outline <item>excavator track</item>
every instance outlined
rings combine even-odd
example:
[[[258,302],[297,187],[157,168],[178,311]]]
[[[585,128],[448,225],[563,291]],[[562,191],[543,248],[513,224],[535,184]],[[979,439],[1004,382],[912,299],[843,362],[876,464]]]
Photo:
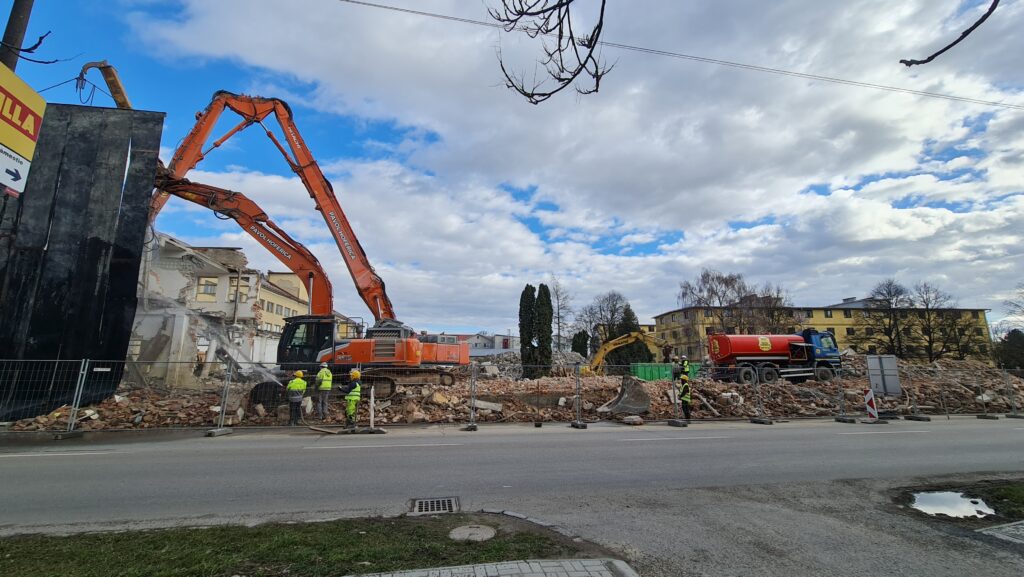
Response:
[[[399,385],[404,387],[413,386],[452,386],[456,383],[455,374],[451,371],[446,369],[405,371],[398,369],[390,368],[377,370],[372,368],[363,370],[361,379],[365,390],[371,383],[375,388],[375,398],[380,399],[385,399],[393,396]]]

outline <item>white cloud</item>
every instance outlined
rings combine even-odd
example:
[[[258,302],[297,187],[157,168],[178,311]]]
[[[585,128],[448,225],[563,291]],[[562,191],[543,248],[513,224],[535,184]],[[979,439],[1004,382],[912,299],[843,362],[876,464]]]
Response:
[[[752,72],[608,49],[603,54],[617,65],[597,94],[577,98],[567,92],[535,108],[503,88],[493,49],[499,44],[514,66],[531,67],[532,43],[486,29],[339,3],[298,11],[277,0],[186,1],[180,18],[165,21],[138,11],[129,17],[135,33],[163,58],[229,59],[259,70],[251,83],[265,91],[279,85],[272,78],[296,79],[315,88],[286,95],[294,104],[368,120],[388,120],[413,131],[394,151],[408,162],[338,160],[324,165],[364,246],[384,279],[401,318],[416,326],[471,326],[494,330],[512,326],[520,288],[556,272],[582,303],[609,289],[624,292],[643,319],[674,307],[676,283],[709,266],[787,285],[801,303],[821,305],[862,294],[885,275],[905,280],[938,279],[966,305],[1000,309],[1001,294],[1021,280],[1024,215],[1024,119],[1019,112]],[[692,3],[650,0],[641,11],[627,2],[610,2],[606,40],[936,92],[1023,103],[1024,75],[1014,54],[1024,53],[1024,2],[1005,2],[973,36],[930,65],[906,69],[897,60],[922,56],[953,38],[978,15],[974,9],[956,17],[959,0],[820,2],[801,1]],[[316,213],[298,181],[248,170],[195,174],[194,179],[251,193],[277,219],[314,247],[333,276],[342,311],[361,310]],[[608,254],[594,243],[610,235],[616,250],[657,240],[653,231],[681,232],[683,238],[653,254]],[[439,0],[415,8],[486,20],[483,5]],[[933,161],[925,152],[945,147],[982,151]],[[500,186],[537,187],[530,202],[515,199]],[[531,216],[546,228],[547,242],[522,221]],[[823,182],[831,187],[827,196],[800,191]],[[982,113],[990,116],[987,129],[971,131]],[[540,202],[553,202],[560,210],[536,210]],[[973,173],[950,181],[952,171],[965,169]],[[420,138],[426,130],[439,136],[437,143]],[[729,222],[754,223],[734,231]]]

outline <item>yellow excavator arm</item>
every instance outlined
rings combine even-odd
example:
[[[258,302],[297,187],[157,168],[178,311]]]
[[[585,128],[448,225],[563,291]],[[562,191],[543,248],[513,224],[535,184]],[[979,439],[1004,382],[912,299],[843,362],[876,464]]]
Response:
[[[639,341],[662,349],[667,346],[666,342],[648,333],[636,331],[615,338],[602,344],[594,354],[589,365],[590,371],[594,374],[602,374],[604,367],[604,360],[608,353],[623,346]]]
[[[110,93],[118,107],[124,109],[131,109],[132,107],[120,79],[116,69],[105,60],[87,63],[83,66],[77,79],[79,88],[84,88],[86,74],[90,69],[95,68],[101,72]]]

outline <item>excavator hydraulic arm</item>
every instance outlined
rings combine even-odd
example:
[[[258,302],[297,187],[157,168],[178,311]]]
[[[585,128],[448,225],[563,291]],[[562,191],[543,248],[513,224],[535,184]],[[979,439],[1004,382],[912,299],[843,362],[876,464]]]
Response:
[[[184,179],[172,180],[163,175],[158,177],[157,185],[159,189],[212,210],[236,221],[242,229],[264,247],[304,282],[309,293],[310,315],[331,316],[333,307],[333,295],[331,283],[318,260],[304,245],[290,237],[287,233],[276,225],[258,205],[242,193],[193,182]]]
[[[210,209],[223,216],[234,219],[242,229],[268,250],[305,283],[309,295],[310,315],[331,316],[333,312],[333,293],[330,281],[316,257],[303,245],[277,226],[258,205],[242,193],[188,181],[181,176],[188,170],[179,171],[179,178],[172,177],[172,172],[159,162],[155,185],[157,192],[152,203],[162,207],[169,195],[174,195]],[[128,109],[132,107],[116,69],[105,60],[85,63],[77,79],[80,88],[84,86],[86,74],[92,69],[99,69],[113,99],[119,108]],[[150,222],[155,219],[158,209],[150,213]],[[188,168],[195,166],[196,159]],[[157,204],[157,197],[163,200]]]
[[[393,307],[385,291],[384,283],[371,265],[334,193],[331,185],[322,172],[295,126],[290,109],[285,102],[278,99],[238,95],[224,91],[216,92],[207,108],[197,115],[197,122],[176,151],[168,169],[167,177],[172,181],[179,181],[212,150],[220,146],[232,136],[254,124],[259,124],[300,179],[322,215],[340,251],[358,292],[377,321],[396,318]],[[231,110],[243,119],[204,150],[217,122],[225,110]],[[149,217],[153,220],[168,199],[168,191],[158,190],[151,204]],[[284,134],[287,148],[263,122],[270,116],[274,117]]]
[[[127,109],[131,109],[132,107],[116,69],[105,60],[89,62],[82,66],[79,76],[76,79],[76,84],[80,91],[85,87],[85,77],[90,69],[98,69],[102,75],[110,93],[118,108]]]
[[[611,351],[635,342],[641,342],[661,348],[667,345],[664,341],[647,333],[639,331],[634,331],[605,342],[598,349],[594,354],[589,364],[592,374],[602,374],[604,363],[604,359]]]

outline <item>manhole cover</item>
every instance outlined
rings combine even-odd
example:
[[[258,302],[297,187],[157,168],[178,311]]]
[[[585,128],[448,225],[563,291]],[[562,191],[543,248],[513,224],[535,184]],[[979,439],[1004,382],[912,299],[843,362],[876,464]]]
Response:
[[[459,509],[458,499],[454,497],[448,497],[446,498],[414,499],[409,514],[414,516],[419,515],[450,513],[456,513]]]
[[[491,527],[484,525],[466,525],[457,527],[450,532],[449,536],[452,540],[461,541],[470,541],[479,542],[488,540],[492,538],[496,535],[496,531]]]

